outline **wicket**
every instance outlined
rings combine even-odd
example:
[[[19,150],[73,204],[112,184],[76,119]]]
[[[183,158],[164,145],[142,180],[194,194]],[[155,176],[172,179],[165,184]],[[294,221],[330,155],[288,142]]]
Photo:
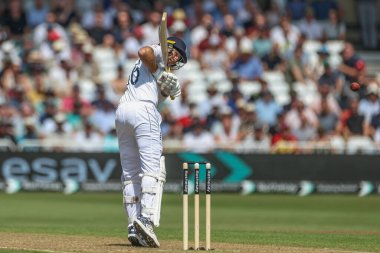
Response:
[[[207,162],[184,162],[183,165],[183,250],[189,250],[188,241],[188,184],[189,164],[194,164],[194,231],[194,249],[196,250],[200,249],[199,246],[199,172],[200,164],[204,164],[206,168],[206,184],[205,189],[206,197],[206,218],[205,216],[206,224],[206,245],[205,250],[210,250],[211,238],[211,164]]]

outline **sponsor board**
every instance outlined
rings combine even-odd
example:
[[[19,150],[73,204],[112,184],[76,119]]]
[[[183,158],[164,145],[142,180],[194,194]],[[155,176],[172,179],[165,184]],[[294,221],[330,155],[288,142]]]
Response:
[[[211,163],[212,192],[233,192],[245,195],[255,193],[274,193],[297,194],[301,196],[306,196],[313,193],[323,194],[328,193],[356,194],[360,197],[375,193],[380,194],[380,171],[377,166],[380,162],[380,157],[359,155],[355,156],[333,155],[301,155],[237,154],[225,152],[216,152],[212,154],[197,154],[184,152],[186,153],[170,154],[166,155],[167,180],[164,188],[164,192],[181,192],[182,187],[181,172],[181,166],[184,161],[206,161]],[[9,193],[14,193],[20,191],[46,191],[61,192],[69,194],[79,191],[121,191],[122,187],[120,180],[121,174],[119,153],[62,153],[36,152],[22,153],[0,153],[0,190]],[[204,192],[205,170],[202,164],[200,171],[200,189]],[[194,175],[190,167],[189,174],[189,191],[193,192],[191,184]]]

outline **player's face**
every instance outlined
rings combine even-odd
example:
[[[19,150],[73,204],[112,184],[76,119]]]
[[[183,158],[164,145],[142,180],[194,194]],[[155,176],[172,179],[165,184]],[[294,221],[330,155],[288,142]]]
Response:
[[[170,48],[168,52],[168,65],[171,69],[176,70],[177,70],[184,66],[183,60],[181,54],[174,48]]]
[[[181,56],[177,50],[173,48],[172,50],[169,50],[168,55],[168,61],[169,65],[175,65],[175,63],[179,61],[181,57]]]

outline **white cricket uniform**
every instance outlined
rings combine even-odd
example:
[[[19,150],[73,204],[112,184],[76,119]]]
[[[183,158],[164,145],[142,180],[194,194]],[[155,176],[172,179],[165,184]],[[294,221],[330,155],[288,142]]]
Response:
[[[155,194],[144,193],[150,189],[154,189],[157,185],[157,181],[154,177],[142,175],[158,175],[160,168],[160,158],[162,154],[162,141],[160,125],[162,120],[161,116],[157,108],[158,104],[163,97],[160,94],[160,89],[149,69],[138,59],[129,77],[128,87],[124,94],[121,98],[116,113],[116,118],[115,122],[118,138],[122,171],[123,194],[124,206],[129,218],[129,225],[137,217],[141,214],[146,217],[151,218],[151,214],[143,211],[154,208]],[[157,64],[163,63],[161,49],[159,45],[151,45],[154,51]],[[141,189],[145,189],[143,194]]]

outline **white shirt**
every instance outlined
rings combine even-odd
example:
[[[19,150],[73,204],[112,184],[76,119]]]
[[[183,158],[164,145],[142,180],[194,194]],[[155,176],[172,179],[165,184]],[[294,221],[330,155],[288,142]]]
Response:
[[[319,23],[315,20],[308,22],[305,18],[298,23],[298,27],[301,33],[306,34],[307,39],[312,40],[317,40],[321,38],[322,36],[322,27],[320,23]]]
[[[368,99],[364,99],[359,102],[359,109],[358,107],[359,114],[364,115],[365,117],[365,121],[368,123],[370,123],[372,116],[377,115],[375,114],[380,113],[380,104],[378,99],[376,102],[373,102]]]
[[[129,76],[128,87],[120,100],[120,103],[132,101],[144,101],[153,103],[156,107],[158,105],[160,93],[159,88],[155,79],[149,69],[144,65],[140,59],[138,59],[135,64],[133,69]],[[153,49],[157,64],[163,63],[162,55],[160,46],[158,44],[149,46]]]
[[[191,132],[184,135],[183,143],[186,150],[193,152],[200,153],[206,153],[212,150],[215,146],[215,144],[214,139],[212,134],[206,131],[204,131],[199,135],[195,135],[195,134]]]
[[[293,25],[290,25],[290,30],[286,37],[285,35],[282,28],[279,26],[277,26],[271,29],[270,34],[271,42],[279,44],[280,47],[282,52],[286,52],[289,50],[293,50],[296,45],[300,35],[300,33],[297,27]]]

